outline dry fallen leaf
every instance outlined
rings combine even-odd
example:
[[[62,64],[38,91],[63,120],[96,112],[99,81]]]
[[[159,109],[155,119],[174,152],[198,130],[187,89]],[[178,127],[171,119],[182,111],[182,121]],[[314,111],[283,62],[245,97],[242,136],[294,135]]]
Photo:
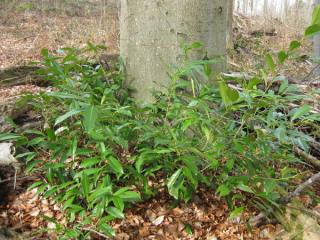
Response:
[[[38,208],[33,209],[30,213],[30,216],[35,217],[39,215],[40,211]]]
[[[149,226],[146,224],[144,224],[142,228],[139,229],[139,233],[140,237],[145,237],[149,235]]]
[[[56,229],[56,224],[52,222],[48,222],[47,226],[49,230],[50,229]]]
[[[160,225],[164,220],[164,216],[162,215],[158,217],[152,221],[152,224],[156,226]]]

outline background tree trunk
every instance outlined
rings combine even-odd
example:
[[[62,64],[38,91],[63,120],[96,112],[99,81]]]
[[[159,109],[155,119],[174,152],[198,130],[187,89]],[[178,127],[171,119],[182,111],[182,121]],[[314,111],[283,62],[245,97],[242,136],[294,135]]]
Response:
[[[234,4],[234,0],[228,0],[228,25],[227,40],[227,44],[228,48],[233,48],[233,20]]]
[[[314,56],[318,61],[319,64],[320,62],[320,34],[319,34],[315,36],[313,42],[314,40]],[[316,7],[319,3],[320,5],[320,0],[314,0],[314,4]],[[317,74],[319,74],[320,76],[320,69],[318,66]]]
[[[166,90],[170,80],[168,73],[171,69],[171,64],[178,64],[182,62],[184,58],[181,46],[184,43],[201,42],[204,46],[203,50],[196,53],[191,56],[192,59],[200,59],[205,56],[213,58],[221,55],[225,57],[226,53],[226,48],[228,8],[228,3],[224,0],[148,0],[121,0],[120,29],[120,54],[123,58],[126,66],[126,79],[136,90],[134,97],[143,102],[148,102],[152,101],[152,89]],[[216,71],[221,71],[225,69],[225,61],[214,66]]]

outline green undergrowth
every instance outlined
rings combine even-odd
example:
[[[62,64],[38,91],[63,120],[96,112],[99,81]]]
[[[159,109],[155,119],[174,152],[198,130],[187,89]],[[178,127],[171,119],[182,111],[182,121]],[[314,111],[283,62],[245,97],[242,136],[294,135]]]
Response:
[[[212,73],[211,66],[216,60],[190,61],[187,57],[189,51],[196,51],[202,45],[197,43],[185,48],[186,61],[179,66],[172,67],[171,82],[167,92],[156,92],[154,103],[141,106],[136,104],[124,82],[124,69],[121,60],[115,69],[107,71],[99,65],[92,64],[84,55],[89,51],[97,53],[100,47],[89,44],[86,49],[61,49],[59,56],[53,56],[46,49],[42,51],[44,68],[41,73],[54,87],[53,91],[31,96],[25,98],[41,116],[45,123],[42,131],[30,129],[21,134],[9,133],[0,135],[0,140],[13,140],[18,148],[29,149],[16,157],[26,163],[27,171],[43,176],[43,180],[32,185],[43,198],[52,198],[61,205],[69,222],[68,226],[63,226],[56,222],[56,230],[63,239],[87,239],[90,235],[89,229],[111,236],[116,235],[109,222],[115,219],[125,217],[124,211],[134,203],[156,196],[159,190],[164,188],[173,199],[191,202],[195,193],[200,186],[225,199],[230,209],[230,218],[238,216],[249,206],[265,210],[273,209],[281,213],[281,200],[291,192],[303,174],[297,167],[308,166],[292,153],[292,147],[297,146],[307,152],[311,141],[319,136],[319,114],[312,112],[312,107],[301,103],[312,97],[313,91],[306,95],[295,85],[290,84],[286,77],[276,75],[284,61],[293,59],[301,43],[294,40],[288,49],[275,56],[266,55],[266,68],[259,69],[259,74],[249,78],[234,78],[219,76],[217,81],[210,83]]]

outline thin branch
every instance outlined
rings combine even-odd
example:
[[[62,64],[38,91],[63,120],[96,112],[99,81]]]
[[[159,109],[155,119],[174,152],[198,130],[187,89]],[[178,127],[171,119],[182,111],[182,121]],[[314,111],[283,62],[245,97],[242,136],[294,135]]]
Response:
[[[315,182],[320,179],[320,172],[317,173],[312,176],[307,180],[301,184],[291,193],[286,197],[281,200],[279,201],[284,204],[288,204],[291,200],[291,199],[300,195],[303,190],[311,185]],[[249,223],[253,226],[259,226],[263,223],[268,221],[268,214],[269,216],[272,212],[272,210],[271,208],[266,211],[267,212],[262,212],[256,216],[252,217],[249,221]]]
[[[320,66],[318,63],[303,79],[302,80],[303,83],[304,81],[309,80],[307,79],[313,75],[313,74]]]
[[[32,176],[27,176],[25,177],[15,178],[15,177],[2,180],[0,180],[0,184],[9,182],[14,181],[30,180],[34,180],[39,178],[38,177]]]
[[[320,151],[320,143],[314,140],[315,141],[313,141],[309,144],[315,149]]]
[[[320,214],[318,213],[316,212],[318,211],[313,211],[305,208],[293,206],[288,206],[288,208],[289,208],[303,212],[311,217],[316,218],[318,220],[320,220]]]
[[[305,152],[299,148],[295,146],[294,145],[293,150],[294,152],[301,157],[308,163],[318,168],[320,168],[320,160],[319,160],[315,157]]]
[[[94,233],[101,237],[106,238],[104,239],[109,239],[109,237],[104,234],[97,231],[93,229],[89,228],[82,228],[82,230]]]
[[[320,179],[320,172],[316,173],[318,174],[315,174],[310,178],[306,181],[299,185],[298,186],[295,190],[294,192],[290,193],[287,197],[283,199],[283,202],[286,203],[290,202],[291,199],[300,195],[302,191],[306,188],[311,185],[319,179]]]

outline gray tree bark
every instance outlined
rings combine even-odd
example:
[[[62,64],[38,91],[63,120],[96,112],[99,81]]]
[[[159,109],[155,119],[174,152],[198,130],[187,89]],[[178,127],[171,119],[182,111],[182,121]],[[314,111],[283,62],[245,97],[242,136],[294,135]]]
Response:
[[[314,56],[319,62],[320,60],[320,34],[318,34],[314,37],[313,42],[314,40]],[[320,5],[320,0],[314,0],[314,4],[316,7],[319,3]],[[320,75],[320,70],[318,67],[317,73]]]
[[[227,40],[227,44],[228,48],[232,48],[233,46],[233,21],[234,5],[234,0],[229,0],[228,3],[228,25]]]
[[[178,64],[182,62],[183,56],[181,49],[181,43],[190,43],[198,41],[204,44],[204,50],[193,55],[192,58],[197,59],[201,59],[206,55],[210,58],[226,55],[226,48],[228,4],[226,0],[121,0],[120,29],[120,54],[124,60],[126,67],[126,74],[127,82],[131,83],[136,90],[134,97],[143,102],[148,102],[152,101],[152,89],[165,90],[170,82],[168,74],[171,64]],[[221,71],[225,69],[225,61],[215,66],[216,71]]]

